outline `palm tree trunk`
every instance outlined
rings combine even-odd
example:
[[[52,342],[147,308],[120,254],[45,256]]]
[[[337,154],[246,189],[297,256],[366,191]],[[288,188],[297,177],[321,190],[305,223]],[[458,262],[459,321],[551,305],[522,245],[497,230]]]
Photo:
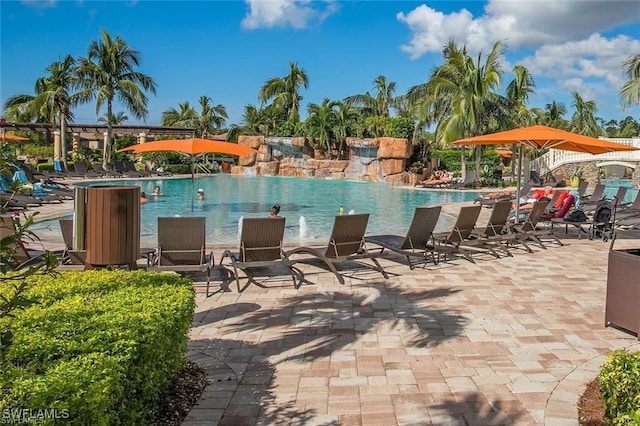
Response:
[[[61,136],[61,159],[65,167],[65,171],[67,168],[67,159],[66,136],[67,130],[66,115],[66,111],[62,110],[59,113],[60,124]]]
[[[103,168],[108,169],[108,165],[110,161],[111,149],[112,122],[113,121],[112,116],[112,105],[110,101],[107,104],[107,137],[105,142],[104,140],[103,155]]]

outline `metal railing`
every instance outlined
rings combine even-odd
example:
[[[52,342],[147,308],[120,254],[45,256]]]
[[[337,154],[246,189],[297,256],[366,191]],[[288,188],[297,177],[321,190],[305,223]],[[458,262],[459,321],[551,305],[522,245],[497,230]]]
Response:
[[[573,164],[583,162],[594,162],[592,161],[612,163],[619,162],[621,163],[630,162],[636,163],[640,161],[640,150],[633,151],[613,152],[595,155],[584,153],[553,149],[550,149],[547,153],[531,161],[531,169],[536,170],[554,170],[559,167],[566,164]],[[640,137],[636,138],[599,138],[604,140],[640,148]]]

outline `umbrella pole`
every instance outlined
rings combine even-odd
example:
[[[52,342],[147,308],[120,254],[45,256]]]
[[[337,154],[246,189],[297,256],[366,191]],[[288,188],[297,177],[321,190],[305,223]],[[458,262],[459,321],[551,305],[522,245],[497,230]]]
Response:
[[[192,212],[194,209],[194,199],[195,183],[194,179],[195,167],[195,161],[193,155],[192,157],[192,165],[191,182],[192,186],[191,197],[191,206]]]
[[[515,216],[515,223],[518,224],[519,222],[519,209],[521,192],[522,158],[523,151],[522,144],[519,144],[518,155],[518,165],[516,185],[517,191],[516,189]]]

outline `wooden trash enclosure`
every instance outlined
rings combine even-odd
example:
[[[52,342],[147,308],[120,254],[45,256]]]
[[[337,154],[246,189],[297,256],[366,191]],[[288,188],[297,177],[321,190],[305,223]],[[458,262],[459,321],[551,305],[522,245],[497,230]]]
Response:
[[[86,188],[86,267],[99,266],[128,265],[131,269],[135,269],[140,250],[140,188],[136,186],[95,186]]]

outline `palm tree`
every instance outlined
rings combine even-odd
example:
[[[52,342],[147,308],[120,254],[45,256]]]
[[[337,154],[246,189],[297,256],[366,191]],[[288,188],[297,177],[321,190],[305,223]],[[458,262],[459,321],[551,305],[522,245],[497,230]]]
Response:
[[[334,111],[334,120],[333,133],[338,141],[339,145],[338,150],[340,154],[343,150],[346,139],[350,134],[351,129],[352,129],[357,121],[358,117],[357,111],[347,104],[336,100],[333,105],[337,108]]]
[[[263,104],[273,99],[273,103],[284,110],[289,121],[294,124],[300,122],[299,110],[302,97],[299,93],[300,87],[308,88],[308,77],[304,69],[298,67],[297,63],[289,62],[289,74],[284,77],[274,77],[266,81],[260,89],[259,94],[260,100]]]
[[[633,105],[640,105],[640,54],[636,54],[626,59],[623,63],[623,71],[628,78],[628,81],[624,83],[620,90],[620,94],[624,107],[629,107]]]
[[[388,118],[390,115],[390,108],[395,105],[396,100],[395,96],[396,82],[387,82],[386,76],[380,75],[374,79],[374,85],[375,97],[368,92],[364,94],[358,94],[350,96],[344,99],[347,104],[358,107],[365,117],[375,117]]]
[[[253,105],[247,104],[245,108],[242,118],[241,124],[245,127],[249,129],[253,132],[257,134],[262,134],[263,127],[265,124],[265,117],[262,110],[258,108]]]
[[[201,107],[201,113],[197,116],[196,135],[203,138],[207,138],[208,134],[222,127],[228,117],[225,106],[221,104],[211,105],[212,99],[206,96],[200,96],[199,103]]]
[[[113,115],[111,124],[114,125],[121,125],[126,121],[129,119],[129,118],[124,111],[119,111]],[[102,116],[98,118],[98,122],[105,123],[105,125],[108,121],[108,120],[106,116]]]
[[[430,102],[438,103],[443,113],[436,129],[436,136],[446,142],[466,137],[481,135],[508,126],[507,101],[497,93],[502,75],[501,62],[504,46],[503,42],[496,42],[483,63],[481,52],[475,62],[467,55],[466,46],[458,47],[454,41],[450,41],[442,51],[446,62],[436,69],[426,85],[430,87],[416,88],[411,92],[416,93],[424,92],[430,95]],[[480,147],[478,145],[476,155],[476,171],[479,172]],[[462,156],[462,172],[465,173],[466,163],[463,149]]]
[[[514,78],[507,87],[506,96],[509,105],[509,109],[512,119],[517,126],[522,127],[532,124],[533,117],[530,110],[526,107],[529,95],[534,92],[535,84],[532,76],[527,68],[521,65],[514,66]]]
[[[566,120],[562,117],[567,114],[567,110],[564,104],[553,101],[551,103],[546,105],[544,110],[536,109],[533,110],[535,116],[537,117],[536,122],[546,125],[550,127],[566,130],[567,124]]]
[[[182,127],[195,129],[198,114],[188,101],[178,104],[178,109],[172,108],[162,113],[161,118],[163,126],[172,127]]]
[[[325,146],[329,151],[329,156],[331,159],[331,140],[334,135],[333,133],[333,129],[336,123],[336,113],[333,108],[338,104],[334,101],[331,101],[325,97],[321,105],[310,103],[307,108],[308,117],[305,123],[308,130],[308,134],[313,140],[318,139],[321,145]]]
[[[134,70],[139,65],[141,54],[118,35],[115,39],[105,30],[101,30],[101,40],[91,42],[88,47],[87,57],[81,59],[78,71],[84,87],[91,90],[91,98],[96,97],[96,114],[100,111],[101,107],[106,104],[107,129],[107,140],[104,147],[103,156],[103,167],[107,167],[111,156],[113,103],[116,98],[136,119],[146,119],[148,101],[145,91],[156,94],[156,84],[150,76]]]
[[[66,143],[67,123],[73,119],[72,107],[81,103],[88,93],[84,91],[73,92],[79,87],[79,80],[75,72],[76,61],[71,55],[67,55],[63,60],[51,63],[46,69],[47,75],[36,80],[35,87],[35,96],[27,95],[17,95],[8,99],[5,105],[8,113],[27,121],[34,119],[54,123],[60,126],[61,138],[61,159],[65,165],[67,156]]]
[[[569,130],[576,133],[594,137],[598,137],[604,133],[601,127],[597,123],[595,115],[597,108],[594,100],[586,101],[576,92],[572,92],[573,101],[572,105],[575,109],[569,125],[570,126]]]

